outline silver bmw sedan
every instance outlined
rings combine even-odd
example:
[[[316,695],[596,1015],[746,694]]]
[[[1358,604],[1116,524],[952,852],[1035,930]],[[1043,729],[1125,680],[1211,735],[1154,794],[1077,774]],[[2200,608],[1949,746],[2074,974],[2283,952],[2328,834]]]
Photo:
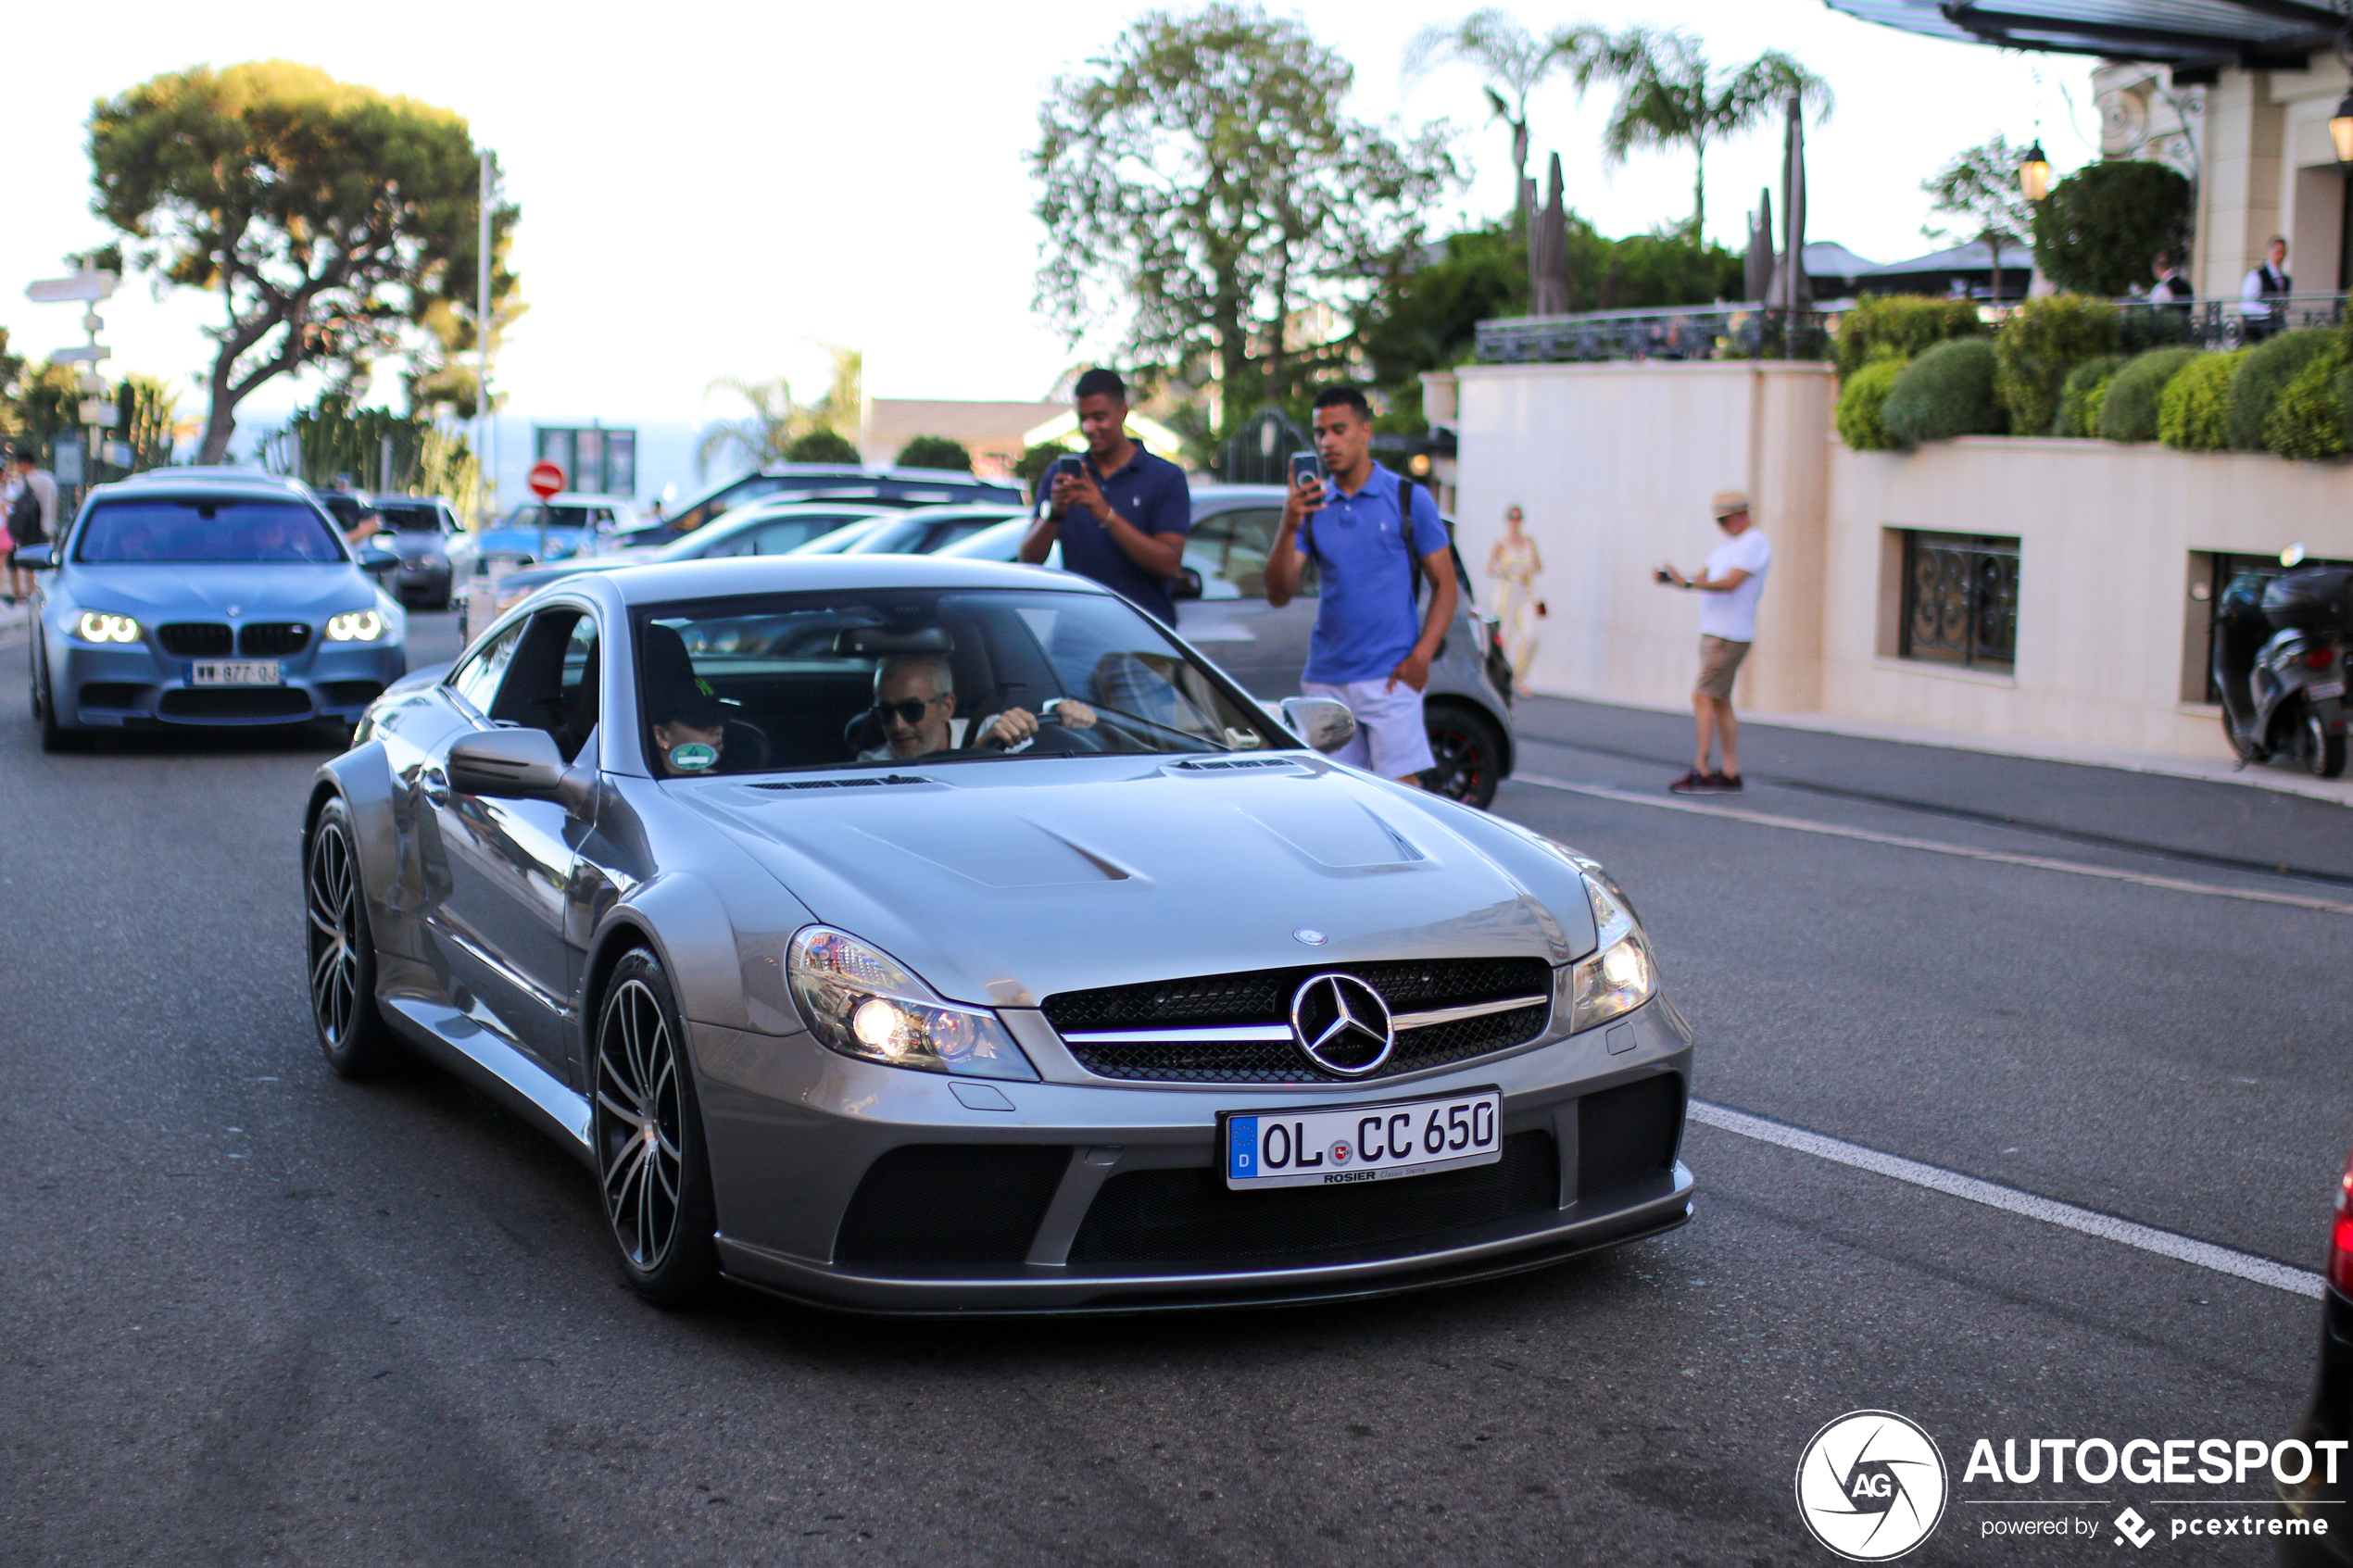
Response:
[[[657,565],[560,581],[509,611],[450,669],[392,687],[315,783],[304,828],[310,997],[328,1062],[358,1077],[411,1047],[479,1084],[574,1152],[595,1175],[624,1280],[659,1303],[703,1298],[723,1276],[806,1302],[885,1312],[1075,1312],[1363,1296],[1508,1273],[1674,1227],[1689,1218],[1692,1176],[1678,1158],[1692,1048],[1630,900],[1597,863],[1511,823],[1329,761],[1353,720],[1325,698],[1264,707],[1185,643],[1108,591],[1062,573],[935,558],[849,556]]]

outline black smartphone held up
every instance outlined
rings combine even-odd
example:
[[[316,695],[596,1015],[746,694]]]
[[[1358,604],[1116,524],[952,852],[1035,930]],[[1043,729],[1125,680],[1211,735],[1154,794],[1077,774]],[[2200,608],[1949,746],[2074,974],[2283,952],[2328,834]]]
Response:
[[[1660,583],[1671,583],[1672,577],[1669,571],[1664,567],[1655,569],[1654,573],[1655,581]]]
[[[1327,478],[1321,458],[1313,451],[1294,452],[1290,460],[1290,476],[1291,487],[1296,490],[1302,482],[1311,482],[1320,486]]]
[[[1082,470],[1082,459],[1076,455],[1056,458],[1048,471],[1045,483],[1050,495],[1053,486],[1060,478],[1066,476],[1075,480],[1079,476]]]

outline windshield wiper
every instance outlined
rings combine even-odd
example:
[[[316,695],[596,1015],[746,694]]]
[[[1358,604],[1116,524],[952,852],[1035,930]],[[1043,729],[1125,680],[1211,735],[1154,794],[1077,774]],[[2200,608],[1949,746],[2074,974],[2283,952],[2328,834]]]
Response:
[[[1099,714],[1107,714],[1116,718],[1149,726],[1198,746],[1206,746],[1217,750],[1226,751],[1237,749],[1231,746],[1178,727],[1122,710],[1099,702],[1090,702],[1087,704]]]

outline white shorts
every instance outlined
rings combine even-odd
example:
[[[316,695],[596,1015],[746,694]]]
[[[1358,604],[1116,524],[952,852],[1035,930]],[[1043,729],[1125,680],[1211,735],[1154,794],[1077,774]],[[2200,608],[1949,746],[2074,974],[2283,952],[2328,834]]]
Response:
[[[1348,743],[1332,754],[1336,760],[1391,779],[1402,779],[1435,767],[1425,723],[1423,695],[1399,681],[1390,691],[1388,677],[1338,684],[1302,681],[1302,696],[1338,698],[1349,708],[1358,722],[1356,731]]]

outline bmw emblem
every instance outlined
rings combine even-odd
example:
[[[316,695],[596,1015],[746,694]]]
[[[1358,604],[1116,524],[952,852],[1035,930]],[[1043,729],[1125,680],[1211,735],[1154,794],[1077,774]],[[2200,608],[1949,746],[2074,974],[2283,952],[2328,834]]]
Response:
[[[1296,940],[1305,945],[1314,946],[1321,946],[1327,944],[1327,936],[1323,931],[1310,927],[1302,927],[1295,930],[1292,934]]]
[[[1377,989],[1354,975],[1330,972],[1310,976],[1295,991],[1290,1017],[1296,1045],[1315,1066],[1333,1075],[1350,1079],[1375,1073],[1390,1057],[1394,1046],[1394,1032],[1389,1007]]]

